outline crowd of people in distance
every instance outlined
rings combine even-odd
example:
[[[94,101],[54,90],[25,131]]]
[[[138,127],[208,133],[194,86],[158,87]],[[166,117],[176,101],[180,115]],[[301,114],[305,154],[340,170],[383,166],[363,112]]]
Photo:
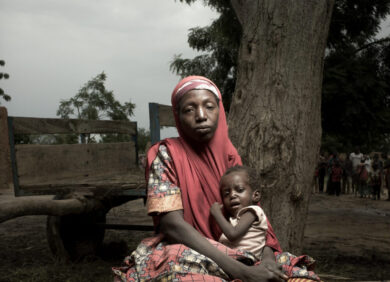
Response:
[[[315,183],[314,192],[324,193],[325,192],[329,195],[352,194],[361,198],[370,198],[374,200],[380,200],[381,196],[390,202],[390,160],[386,153],[374,153],[372,158],[368,155],[361,153],[359,148],[356,148],[350,155],[334,152],[327,156],[321,152],[315,172]]]

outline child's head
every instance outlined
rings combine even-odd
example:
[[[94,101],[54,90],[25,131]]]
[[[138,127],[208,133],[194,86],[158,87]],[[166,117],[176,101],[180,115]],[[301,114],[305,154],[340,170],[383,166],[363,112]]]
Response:
[[[239,210],[250,205],[257,204],[260,200],[260,195],[258,177],[255,170],[251,168],[242,166],[236,166],[226,170],[220,181],[220,190],[223,203],[226,210],[231,216],[236,216]]]

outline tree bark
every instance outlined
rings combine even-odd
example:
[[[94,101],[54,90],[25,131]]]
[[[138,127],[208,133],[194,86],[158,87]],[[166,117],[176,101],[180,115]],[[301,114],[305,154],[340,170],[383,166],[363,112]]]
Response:
[[[229,131],[231,139],[238,150],[245,164],[257,169],[262,178],[262,204],[274,228],[283,249],[295,253],[301,252],[308,206],[312,189],[314,172],[320,145],[321,133],[321,91],[324,53],[333,4],[334,0],[302,0],[296,1],[274,0],[232,0],[232,5],[242,26],[243,34],[240,46],[236,87],[229,114]]]
[[[0,107],[0,189],[9,189],[13,187],[12,182],[13,182],[12,177],[11,161],[10,154],[10,149],[8,133],[8,119],[7,109],[4,107]]]
[[[0,223],[18,217],[28,215],[46,215],[61,216],[73,214],[82,214],[107,208],[100,201],[94,198],[89,199],[82,197],[60,200],[50,199],[44,196],[33,196],[27,197],[18,198],[4,202],[0,206]]]

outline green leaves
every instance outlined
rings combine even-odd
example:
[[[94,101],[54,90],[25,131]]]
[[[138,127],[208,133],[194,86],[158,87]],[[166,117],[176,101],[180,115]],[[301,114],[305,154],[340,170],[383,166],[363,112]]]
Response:
[[[188,43],[192,48],[206,53],[197,56],[192,59],[186,59],[181,57],[181,55],[175,55],[170,67],[171,71],[183,77],[190,75],[200,75],[208,77],[218,85],[223,95],[223,102],[226,110],[228,111],[230,107],[231,98],[235,87],[236,75],[237,58],[241,35],[241,27],[233,10],[229,1],[217,1],[204,1],[204,3],[214,8],[221,13],[219,18],[213,21],[211,25],[204,27],[197,27],[190,29],[188,37]],[[190,4],[195,1],[180,1]]]
[[[4,99],[5,101],[9,101],[11,100],[11,96],[10,96],[4,92],[4,91],[1,87],[0,90],[0,97]],[[9,74],[7,73],[0,72],[0,80],[3,79],[9,79]],[[5,61],[4,60],[0,60],[0,66],[4,66],[5,65]],[[0,100],[0,104],[1,106],[1,102]]]
[[[106,74],[102,72],[87,82],[78,92],[75,96],[67,100],[61,100],[56,114],[62,118],[72,118],[94,120],[106,119],[115,120],[130,120],[130,117],[134,115],[135,104],[128,102],[122,104],[115,99],[113,91],[108,91],[105,87]],[[105,134],[101,136],[101,142],[120,142],[129,141],[131,138],[122,134]],[[82,143],[96,143],[97,139],[91,135],[80,135]]]
[[[75,117],[79,119],[84,119],[97,120],[101,119],[122,120],[129,120],[132,115],[136,105],[130,102],[126,102],[123,104],[116,100],[112,91],[106,90],[105,86],[106,74],[103,72],[93,78],[84,85],[75,96],[67,100],[62,100],[56,114],[62,118],[68,118]]]
[[[389,103],[390,95],[390,65],[383,59],[390,54],[389,42],[384,41],[382,45],[373,45],[359,53],[353,52],[331,51],[326,58],[324,73],[322,107],[323,145],[325,150],[351,150],[354,146],[358,146],[367,151],[385,149],[388,140],[387,136],[390,132],[390,107]],[[336,148],[342,143],[343,148]]]

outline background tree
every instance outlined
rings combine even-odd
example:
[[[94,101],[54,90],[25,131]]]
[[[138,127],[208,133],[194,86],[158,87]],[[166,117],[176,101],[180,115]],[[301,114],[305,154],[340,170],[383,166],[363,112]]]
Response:
[[[390,0],[375,0],[371,1],[357,0],[336,0],[331,22],[328,40],[328,50],[325,62],[322,103],[323,149],[327,150],[350,151],[359,146],[366,152],[384,150],[390,144],[387,136],[390,132],[389,105],[389,59],[389,37],[381,38],[376,38],[382,20],[388,16],[390,11]]]
[[[371,1],[357,0],[336,0],[334,6],[327,43],[327,54],[325,61],[322,102],[323,148],[327,150],[336,149],[340,151],[348,151],[358,145],[367,151],[384,148],[389,145],[389,130],[383,134],[385,124],[388,120],[384,113],[389,111],[388,104],[384,100],[389,100],[382,95],[375,97],[377,93],[385,93],[388,86],[383,79],[386,75],[383,69],[383,65],[387,64],[382,50],[378,56],[365,56],[364,60],[358,58],[365,55],[364,49],[388,49],[387,38],[377,40],[375,37],[380,28],[381,21],[389,14],[390,0],[375,0]],[[188,40],[190,47],[205,53],[198,56],[193,59],[186,59],[176,55],[171,65],[171,70],[182,76],[197,74],[204,75],[214,80],[221,89],[226,110],[230,109],[230,103],[236,80],[237,60],[238,49],[242,30],[232,9],[230,1],[209,0],[203,2],[220,12],[220,17],[209,26],[190,29]],[[333,109],[347,109],[340,106],[340,96],[349,101],[348,112],[360,113],[362,107],[351,102],[355,100],[366,101],[364,114],[368,111],[376,116],[376,122],[371,123],[367,133],[367,126],[363,127],[359,126],[359,120],[354,118],[364,116],[359,114],[352,115],[343,111],[332,116]],[[348,71],[353,71],[356,75],[358,70],[360,71],[360,79],[340,79],[352,75]],[[371,90],[359,92],[361,84],[370,85]],[[363,65],[368,60],[374,60],[369,64],[377,68],[370,67],[370,70]],[[346,92],[338,93],[342,88],[351,90]],[[196,0],[181,0],[189,4]],[[357,69],[351,68],[353,60],[355,66],[359,64]],[[346,124],[355,124],[355,126],[343,126]],[[333,121],[338,119],[343,122],[337,123]],[[336,125],[336,133],[331,129]],[[378,77],[373,81],[373,74]],[[354,94],[349,97],[353,88]],[[355,138],[356,134],[363,138]],[[345,132],[342,136],[338,132]],[[376,42],[380,44],[372,44]]]
[[[358,145],[364,152],[379,151],[386,151],[389,143],[390,123],[390,72],[389,57],[390,51],[389,44],[385,43],[365,49],[352,56],[350,52],[330,51],[325,62],[326,70],[324,78],[322,117],[323,121],[323,149],[329,151],[351,151]]]
[[[1,87],[0,90],[0,97],[4,99],[5,101],[9,101],[11,100],[11,96],[10,96],[4,92],[4,91]],[[3,79],[7,79],[9,78],[9,74],[8,73],[0,72],[0,80]],[[4,60],[0,60],[0,66],[4,66],[5,65],[5,61]],[[0,106],[1,104],[1,99],[0,101]]]
[[[85,84],[78,92],[75,96],[67,100],[62,100],[56,114],[62,118],[72,118],[94,120],[106,119],[115,120],[130,120],[136,105],[130,102],[126,102],[123,104],[116,100],[112,91],[106,90],[105,85],[106,75],[103,71]],[[130,136],[123,134],[102,134],[102,142],[121,142],[130,140]],[[87,135],[87,136],[81,135],[81,143],[89,143],[98,141],[93,137],[95,136]]]
[[[232,95],[235,88],[237,64],[237,57],[242,31],[235,13],[231,6],[230,1],[217,1],[204,1],[204,3],[210,6],[220,13],[219,18],[213,21],[210,26],[191,28],[188,37],[188,42],[190,47],[198,51],[207,52],[192,59],[186,59],[181,57],[181,55],[176,55],[171,65],[171,70],[183,77],[195,74],[206,76],[216,83],[223,94],[223,101],[226,111],[229,111]],[[190,3],[195,2],[195,0],[187,0],[182,2]]]
[[[146,153],[146,148],[151,139],[149,130],[147,130],[144,128],[139,128],[137,134],[138,134],[137,136],[139,152],[143,154]]]

